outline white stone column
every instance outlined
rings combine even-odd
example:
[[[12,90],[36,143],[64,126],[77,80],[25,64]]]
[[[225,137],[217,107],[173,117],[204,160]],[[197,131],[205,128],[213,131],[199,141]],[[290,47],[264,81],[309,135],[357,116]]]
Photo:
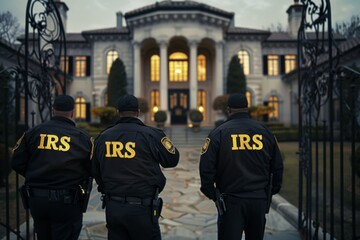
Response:
[[[164,41],[160,42],[160,110],[168,111],[168,57],[167,48],[168,44]]]
[[[197,49],[198,43],[195,41],[191,41],[190,44],[190,109],[196,109],[197,107],[197,94],[198,90],[197,73]]]
[[[140,50],[140,46],[139,42],[134,41],[133,44],[134,64],[133,62],[134,72],[134,76],[133,74],[134,80],[134,96],[137,97],[142,97],[141,71],[141,58],[140,54],[141,54]]]
[[[216,72],[214,84],[214,99],[218,96],[223,95],[223,65],[224,67],[223,60],[223,50],[224,42],[222,41],[216,43]]]
[[[224,42],[220,41],[216,43],[216,55],[215,68],[216,70],[215,77],[213,85],[213,93],[212,103],[216,97],[224,94],[223,89],[223,80],[224,82],[223,75],[223,65],[224,67],[223,60],[223,50]],[[218,111],[215,115],[215,121],[224,119],[225,118],[224,114],[220,111]]]

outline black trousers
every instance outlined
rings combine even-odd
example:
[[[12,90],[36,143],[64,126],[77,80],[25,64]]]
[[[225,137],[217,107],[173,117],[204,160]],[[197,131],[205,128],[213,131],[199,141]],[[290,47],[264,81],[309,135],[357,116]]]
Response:
[[[79,204],[74,205],[72,204],[66,204],[58,202],[49,202],[47,198],[35,197],[30,197],[29,202],[30,207],[30,211],[34,221],[34,226],[37,237],[37,239],[42,240],[74,240],[78,239],[82,226],[83,215],[80,208]]]
[[[134,204],[126,203],[115,200],[110,199],[107,203],[106,208],[106,218],[108,233],[108,239],[111,240],[161,240],[161,235],[160,228],[159,224],[152,221],[151,206],[146,206],[139,204]]]
[[[245,240],[262,240],[264,235],[265,225],[266,199],[248,199],[231,197],[227,196],[225,200],[226,207],[226,211],[223,215],[218,217],[218,240],[241,240],[243,232],[245,233]]]

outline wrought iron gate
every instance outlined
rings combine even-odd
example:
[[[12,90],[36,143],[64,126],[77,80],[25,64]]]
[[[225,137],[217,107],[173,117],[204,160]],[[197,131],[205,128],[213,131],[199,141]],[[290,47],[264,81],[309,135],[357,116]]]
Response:
[[[309,0],[302,0],[303,8],[302,20],[298,37],[298,70],[299,112],[299,130],[300,134],[299,149],[300,158],[299,165],[299,212],[298,227],[304,235],[305,239],[360,239],[360,229],[359,208],[360,204],[359,189],[357,189],[356,172],[360,165],[360,153],[359,146],[360,98],[359,94],[360,88],[360,71],[344,65],[341,57],[342,53],[334,39],[332,31],[330,0],[318,0],[317,2]]]
[[[11,147],[15,145],[15,141],[24,131],[38,123],[48,120],[51,115],[51,105],[53,96],[66,93],[66,76],[59,66],[66,66],[66,55],[65,32],[57,5],[62,3],[51,0],[27,0],[25,34],[21,39],[21,47],[13,54],[9,51],[8,59],[15,59],[13,66],[1,67],[0,71],[1,97],[0,101],[1,131],[0,138],[1,158],[1,178],[4,182],[4,187],[1,191],[0,207],[3,211],[0,217],[0,239],[13,239],[13,235],[20,239],[32,239],[30,215],[28,211],[24,211],[19,197],[18,188],[23,183],[23,178],[11,171],[10,163],[11,153]],[[14,50],[14,47],[9,45],[9,49]]]

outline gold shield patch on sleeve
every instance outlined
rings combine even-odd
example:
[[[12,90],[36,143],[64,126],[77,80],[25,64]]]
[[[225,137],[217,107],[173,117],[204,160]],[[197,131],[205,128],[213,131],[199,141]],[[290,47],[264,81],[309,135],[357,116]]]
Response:
[[[25,133],[23,133],[23,135],[19,138],[14,147],[13,150],[14,151],[19,147],[25,135]]]
[[[206,138],[204,143],[201,149],[201,154],[202,156],[205,152],[206,153],[207,150],[209,146],[211,140],[209,139],[211,138]]]
[[[173,145],[171,141],[168,137],[163,137],[161,140],[162,145],[166,148],[166,150],[172,154],[175,154],[176,150],[175,152],[175,147]]]

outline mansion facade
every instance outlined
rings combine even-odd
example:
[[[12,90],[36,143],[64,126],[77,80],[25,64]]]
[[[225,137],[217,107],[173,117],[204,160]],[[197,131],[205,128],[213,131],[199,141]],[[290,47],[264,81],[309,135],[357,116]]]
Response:
[[[119,57],[125,65],[127,80],[127,92],[148,101],[149,111],[142,117],[146,123],[151,124],[154,120],[154,114],[158,109],[168,112],[168,124],[187,124],[187,112],[191,109],[199,109],[204,115],[204,125],[212,125],[219,117],[219,113],[211,108],[216,97],[226,94],[226,78],[230,61],[233,56],[237,55],[245,73],[247,85],[247,96],[250,106],[262,105],[266,102],[276,110],[269,115],[270,121],[292,124],[296,116],[297,108],[293,106],[291,86],[281,77],[296,68],[297,54],[297,33],[301,19],[302,6],[296,0],[287,10],[288,23],[287,32],[276,32],[238,27],[234,23],[235,14],[195,1],[177,1],[165,0],[124,13],[118,12],[116,17],[117,21],[115,27],[66,34],[67,54],[67,63],[66,72],[73,77],[67,85],[67,93],[75,98],[77,104],[76,113],[76,120],[90,121],[90,108],[96,106],[107,106],[107,86],[108,76],[112,62]],[[65,26],[68,8],[64,2],[56,1]]]
[[[229,64],[233,55],[237,55],[243,67],[247,83],[247,95],[250,106],[263,105],[265,101],[276,110],[269,117],[269,120],[290,124],[293,118],[291,110],[292,106],[290,88],[280,77],[296,68],[297,42],[297,33],[301,18],[302,6],[295,1],[288,9],[288,32],[276,32],[238,27],[234,23],[234,14],[205,4],[187,0],[183,1],[175,1],[165,0],[124,13],[118,11],[116,27],[86,31],[79,33],[66,33],[68,63],[67,72],[74,78],[68,85],[67,93],[73,96],[78,104],[76,116],[78,120],[89,120],[89,106],[106,106],[108,74],[113,61],[119,57],[126,67],[128,93],[145,99],[149,106],[149,112],[144,115],[145,123],[152,124],[155,110],[167,110],[169,124],[186,124],[186,115],[189,109],[200,109],[204,114],[204,124],[212,125],[217,119],[219,114],[211,108],[214,100],[217,96],[226,94],[226,78]],[[57,2],[66,27],[66,13],[68,9],[65,3]]]

